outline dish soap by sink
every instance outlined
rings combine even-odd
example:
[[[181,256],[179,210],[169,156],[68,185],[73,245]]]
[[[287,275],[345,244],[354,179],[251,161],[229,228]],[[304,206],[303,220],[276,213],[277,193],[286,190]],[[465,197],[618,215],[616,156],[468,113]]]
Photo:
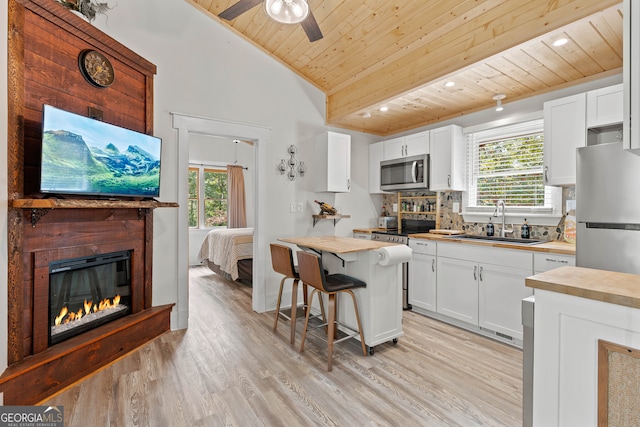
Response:
[[[494,224],[492,223],[492,219],[490,216],[489,221],[489,222],[486,227],[487,236],[494,236]]]
[[[526,217],[524,220],[524,223],[521,228],[521,238],[526,239],[530,238],[530,227],[527,222]]]

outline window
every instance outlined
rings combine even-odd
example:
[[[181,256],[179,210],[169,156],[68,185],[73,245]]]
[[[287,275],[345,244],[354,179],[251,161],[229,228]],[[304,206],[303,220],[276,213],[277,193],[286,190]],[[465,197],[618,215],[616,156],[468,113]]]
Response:
[[[465,213],[494,213],[497,200],[504,200],[508,214],[527,217],[544,216],[558,216],[561,209],[561,190],[544,186],[543,160],[544,144],[543,123],[542,119],[467,133],[468,191],[466,195]]]
[[[209,228],[227,225],[227,173],[226,169],[220,169],[208,168],[203,166],[197,167],[194,166],[189,168],[189,206],[189,226],[196,228]]]

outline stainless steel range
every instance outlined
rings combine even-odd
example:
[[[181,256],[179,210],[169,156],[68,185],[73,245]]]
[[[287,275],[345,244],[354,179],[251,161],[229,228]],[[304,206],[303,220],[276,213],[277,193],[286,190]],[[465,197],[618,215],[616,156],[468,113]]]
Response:
[[[435,228],[435,221],[421,220],[409,220],[403,219],[401,223],[401,232],[397,229],[391,229],[376,231],[372,232],[372,240],[397,243],[408,245],[409,234],[425,233]],[[408,263],[403,263],[402,267],[403,275],[402,279],[403,297],[403,309],[408,310],[412,308],[408,301],[408,284],[409,278]]]

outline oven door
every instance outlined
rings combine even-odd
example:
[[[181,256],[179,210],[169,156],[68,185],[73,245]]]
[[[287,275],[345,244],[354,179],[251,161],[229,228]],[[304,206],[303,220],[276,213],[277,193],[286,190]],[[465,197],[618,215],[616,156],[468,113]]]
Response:
[[[422,189],[428,188],[429,184],[429,155],[421,155],[397,159],[381,161],[380,174],[381,189],[386,191],[391,190]]]

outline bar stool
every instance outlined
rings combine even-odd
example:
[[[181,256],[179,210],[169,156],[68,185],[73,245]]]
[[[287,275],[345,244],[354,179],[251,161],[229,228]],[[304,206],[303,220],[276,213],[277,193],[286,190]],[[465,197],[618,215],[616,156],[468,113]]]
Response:
[[[300,279],[306,284],[314,288],[312,292],[306,310],[305,322],[302,337],[300,352],[304,351],[304,346],[310,313],[314,295],[317,294],[322,302],[322,293],[328,294],[329,303],[328,321],[320,326],[327,326],[328,355],[328,371],[332,371],[332,356],[334,344],[359,335],[364,357],[367,355],[360,319],[355,296],[352,290],[357,288],[366,287],[366,283],[353,277],[342,274],[336,274],[326,275],[322,265],[322,260],[318,255],[300,250],[297,255]],[[336,318],[336,295],[341,292],[348,293],[352,298],[358,327],[357,331],[339,322]],[[335,340],[336,323],[352,332],[339,340]]]
[[[291,322],[290,340],[291,345],[295,343],[295,330],[297,310],[298,283],[300,278],[293,261],[292,250],[286,246],[272,243],[270,246],[273,271],[284,275],[280,283],[273,329],[276,331],[280,315]],[[291,315],[289,316],[280,311],[281,302],[284,284],[287,279],[293,279],[292,288]],[[306,284],[303,281],[304,307],[307,307],[308,293]],[[324,316],[324,307],[321,308]]]

